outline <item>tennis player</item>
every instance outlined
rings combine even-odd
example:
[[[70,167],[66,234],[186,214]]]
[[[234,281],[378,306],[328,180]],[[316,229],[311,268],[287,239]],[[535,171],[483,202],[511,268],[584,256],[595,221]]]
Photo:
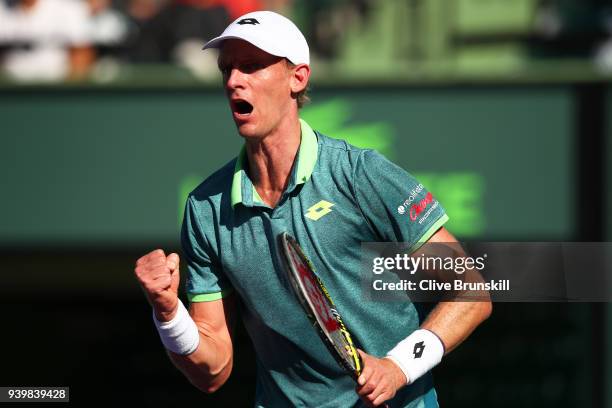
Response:
[[[204,48],[219,48],[218,63],[234,123],[245,142],[240,153],[196,188],[188,197],[182,231],[183,252],[186,259],[189,312],[179,299],[179,255],[158,249],[137,260],[135,273],[153,309],[154,321],[172,361],[194,385],[205,392],[214,392],[229,378],[233,363],[232,328],[239,312],[253,343],[257,361],[257,379],[255,403],[256,407],[342,407],[387,405],[391,407],[438,407],[437,398],[429,371],[465,339],[491,312],[490,302],[439,302],[423,321],[411,302],[366,302],[361,298],[360,243],[376,241],[402,241],[418,246],[426,242],[457,242],[443,226],[448,218],[440,204],[417,180],[373,150],[358,148],[315,131],[299,117],[311,73],[308,44],[294,23],[277,13],[263,11],[246,14],[230,24],[222,35],[208,42]],[[331,355],[308,320],[285,279],[275,237],[286,230],[300,243],[328,288],[360,348],[364,367],[357,386]]]

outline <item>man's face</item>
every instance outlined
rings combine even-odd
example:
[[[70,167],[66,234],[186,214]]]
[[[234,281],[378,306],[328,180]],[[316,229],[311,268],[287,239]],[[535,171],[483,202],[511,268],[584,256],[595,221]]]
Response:
[[[243,137],[256,138],[264,137],[277,127],[281,121],[295,104],[295,100],[291,96],[290,82],[293,72],[284,58],[271,55],[243,40],[225,40],[222,46],[218,61],[219,68],[223,76],[223,82],[235,123],[239,132]]]

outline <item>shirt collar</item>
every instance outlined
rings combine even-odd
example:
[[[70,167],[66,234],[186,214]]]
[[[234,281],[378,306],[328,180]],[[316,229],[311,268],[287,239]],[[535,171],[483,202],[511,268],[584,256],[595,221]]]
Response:
[[[311,177],[318,155],[318,146],[317,137],[315,133],[312,129],[304,120],[300,119],[301,133],[301,137],[300,146],[296,157],[297,165],[292,172],[292,181],[289,188],[305,183]],[[260,197],[247,175],[245,166],[247,162],[246,148],[244,144],[236,160],[231,189],[231,201],[232,207],[239,203],[251,206],[254,205],[264,205],[263,201]]]

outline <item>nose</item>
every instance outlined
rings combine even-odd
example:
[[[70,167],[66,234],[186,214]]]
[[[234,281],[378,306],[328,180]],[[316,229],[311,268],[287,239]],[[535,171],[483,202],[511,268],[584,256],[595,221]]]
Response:
[[[244,75],[239,69],[235,68],[231,68],[230,72],[227,74],[225,83],[227,90],[231,90],[239,88],[244,87]]]

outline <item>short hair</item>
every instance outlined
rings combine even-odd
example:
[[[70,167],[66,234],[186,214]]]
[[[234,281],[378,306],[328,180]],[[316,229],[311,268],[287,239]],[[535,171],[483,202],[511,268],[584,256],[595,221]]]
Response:
[[[298,107],[298,109],[302,108],[306,104],[310,103],[310,98],[307,94],[310,88],[310,84],[306,84],[308,85],[301,91],[295,94],[296,99]],[[286,58],[285,59],[285,60],[287,64],[290,68],[293,68],[297,66],[294,64]]]

